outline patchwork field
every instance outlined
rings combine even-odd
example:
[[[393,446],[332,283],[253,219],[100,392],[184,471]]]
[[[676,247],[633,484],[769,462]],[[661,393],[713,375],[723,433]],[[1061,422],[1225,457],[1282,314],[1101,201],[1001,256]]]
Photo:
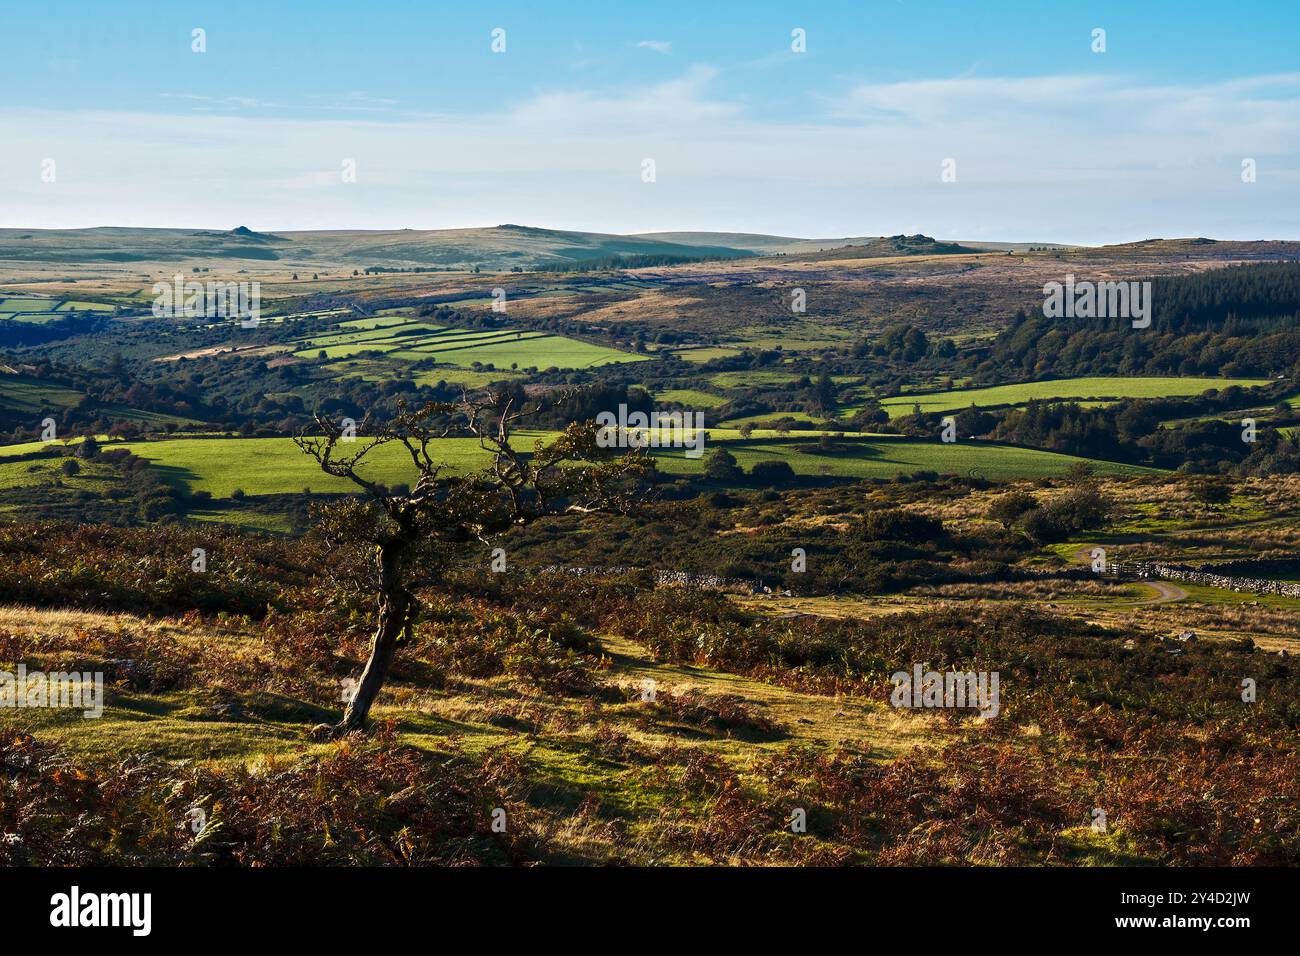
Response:
[[[1180,397],[1198,395],[1210,389],[1262,387],[1271,383],[1267,379],[1214,377],[1198,378],[1149,377],[1110,377],[1096,376],[975,388],[961,388],[930,392],[919,391],[881,399],[892,419],[911,414],[918,406],[922,412],[933,413],[962,410],[970,407],[989,408],[1021,405],[1034,400],[1060,400],[1077,402],[1085,407],[1106,405],[1128,398]],[[800,378],[796,373],[778,370],[757,370],[717,373],[709,378],[710,385],[725,389],[792,384]],[[830,417],[846,418],[861,409],[862,405],[846,405],[834,410],[832,415],[821,415],[800,411],[781,411],[725,419],[728,425],[752,424],[786,418],[804,422],[823,421]],[[841,375],[832,377],[838,387],[862,381],[854,376]]]
[[[296,357],[332,360],[378,352],[398,361],[417,362],[431,359],[439,363],[468,368],[480,365],[576,369],[593,368],[612,363],[644,361],[647,357],[585,342],[568,337],[518,329],[452,329],[394,315],[342,323],[340,332],[301,338],[296,343]]]
[[[53,297],[24,295],[20,296],[6,296],[0,293],[0,320],[7,320],[36,323],[46,322],[74,312],[97,312],[112,313],[115,307],[111,304]]]
[[[397,375],[407,378],[415,384],[433,386],[440,382],[476,389],[485,387],[492,383],[517,378],[524,373],[507,369],[479,370],[448,365],[439,365],[432,369],[400,368],[390,356],[378,359],[358,358],[338,360],[328,364],[330,371],[342,377],[352,377],[379,383],[390,381]]]
[[[1149,398],[1198,395],[1209,389],[1223,389],[1233,386],[1245,388],[1268,385],[1268,379],[1225,378],[1120,377],[1083,377],[1077,378],[931,393],[902,395],[883,399],[881,403],[889,412],[891,418],[911,414],[915,406],[928,413],[960,410],[973,406],[982,408],[1024,404],[1032,400],[1056,399],[1098,403],[1127,398]]]

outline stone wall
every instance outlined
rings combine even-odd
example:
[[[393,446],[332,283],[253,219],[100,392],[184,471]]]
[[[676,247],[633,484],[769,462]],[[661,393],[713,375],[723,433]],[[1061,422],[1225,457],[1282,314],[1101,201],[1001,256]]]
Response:
[[[1300,598],[1300,583],[1284,582],[1252,577],[1234,577],[1196,569],[1191,567],[1153,562],[1129,562],[1109,565],[1110,571],[1120,576],[1128,576],[1140,578],[1153,578],[1190,583],[1242,592],[1275,595]]]

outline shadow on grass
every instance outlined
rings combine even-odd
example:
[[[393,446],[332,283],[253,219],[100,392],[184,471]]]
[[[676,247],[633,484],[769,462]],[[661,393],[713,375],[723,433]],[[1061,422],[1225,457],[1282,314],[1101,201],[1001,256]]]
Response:
[[[181,493],[189,494],[192,483],[199,479],[199,475],[191,470],[180,466],[160,464],[156,461],[150,461],[150,469],[158,474],[161,480]]]

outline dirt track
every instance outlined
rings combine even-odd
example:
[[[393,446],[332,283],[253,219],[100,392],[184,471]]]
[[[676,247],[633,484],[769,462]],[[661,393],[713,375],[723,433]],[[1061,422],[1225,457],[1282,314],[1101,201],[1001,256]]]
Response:
[[[1146,587],[1152,588],[1157,594],[1155,598],[1148,600],[1139,600],[1133,603],[1144,605],[1153,605],[1181,601],[1188,597],[1187,591],[1178,586],[1167,582],[1155,581],[1143,581],[1139,583]]]
[[[1186,591],[1180,587],[1171,583],[1160,581],[1143,580],[1135,583],[1151,589],[1155,592],[1155,596],[1148,599],[1136,599],[1127,603],[1131,606],[1145,606],[1176,602],[1186,599],[1188,595]],[[1088,544],[1075,551],[1072,556],[1075,561],[1082,564],[1091,564],[1092,560],[1091,552],[1096,545]]]

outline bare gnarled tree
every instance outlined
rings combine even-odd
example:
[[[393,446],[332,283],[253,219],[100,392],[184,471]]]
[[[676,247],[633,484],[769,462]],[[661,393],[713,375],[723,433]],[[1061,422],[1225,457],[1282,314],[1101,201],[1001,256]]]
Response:
[[[511,436],[517,424],[539,411],[537,407],[517,407],[511,397],[503,394],[453,403],[430,403],[414,411],[401,404],[396,415],[383,423],[361,422],[353,439],[337,423],[317,415],[318,436],[299,436],[294,444],[317,461],[326,474],[350,480],[367,494],[316,508],[316,516],[329,547],[371,547],[377,573],[378,621],[369,658],[358,686],[335,733],[363,729],[400,643],[411,636],[419,611],[416,589],[437,582],[455,547],[476,541],[487,543],[491,537],[549,515],[598,512],[627,513],[642,499],[654,461],[636,449],[616,458],[597,443],[598,425],[572,423],[549,444],[537,440],[531,453],[514,449]],[[402,494],[358,472],[368,455],[384,445],[400,445],[409,456],[417,481]],[[491,457],[489,467],[457,474],[439,460],[439,442],[454,438],[473,440]],[[356,441],[360,448],[345,455],[339,445]]]

